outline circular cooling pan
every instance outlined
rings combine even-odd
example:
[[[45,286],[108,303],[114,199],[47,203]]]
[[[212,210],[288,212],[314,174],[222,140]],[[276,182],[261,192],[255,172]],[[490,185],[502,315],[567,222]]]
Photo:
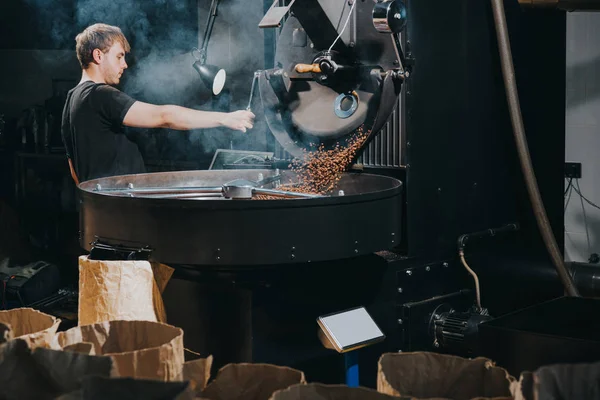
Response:
[[[236,179],[256,180],[259,173],[265,178],[273,176],[274,170],[225,170],[221,171],[193,171],[156,173],[111,177],[84,182],[79,185],[81,200],[81,246],[89,251],[96,237],[113,243],[132,242],[152,248],[151,260],[165,263],[225,267],[244,267],[313,262],[348,258],[394,247],[399,243],[401,208],[401,182],[392,178],[370,174],[350,173],[344,174],[335,191],[336,195],[317,198],[262,200],[237,200],[211,197],[203,200],[130,197],[102,191],[106,189],[123,188],[217,187]],[[283,171],[281,184],[295,180],[295,174]],[[338,190],[342,190],[345,196],[337,196]]]

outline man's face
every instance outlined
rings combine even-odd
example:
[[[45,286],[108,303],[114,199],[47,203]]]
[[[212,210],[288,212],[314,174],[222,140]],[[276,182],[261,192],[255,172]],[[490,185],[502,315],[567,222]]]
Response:
[[[106,54],[105,52],[101,65],[101,69],[105,82],[110,85],[117,85],[119,82],[124,70],[127,66],[125,59],[125,52],[120,42],[115,42]]]

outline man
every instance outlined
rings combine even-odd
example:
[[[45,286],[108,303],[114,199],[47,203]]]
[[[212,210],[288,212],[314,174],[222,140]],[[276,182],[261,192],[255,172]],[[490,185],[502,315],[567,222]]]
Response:
[[[145,172],[143,160],[137,145],[128,139],[124,133],[124,126],[143,128],[169,128],[177,130],[184,130],[219,127],[220,126],[244,132],[253,127],[254,114],[249,111],[237,111],[229,113],[201,111],[173,105],[154,105],[137,101],[115,88],[127,66],[125,56],[130,50],[130,46],[120,28],[104,24],[95,24],[88,27],[76,37],[76,53],[82,69],[82,77],[80,83],[68,93],[62,117],[62,137],[66,150],[72,177],[76,183],[102,177]]]

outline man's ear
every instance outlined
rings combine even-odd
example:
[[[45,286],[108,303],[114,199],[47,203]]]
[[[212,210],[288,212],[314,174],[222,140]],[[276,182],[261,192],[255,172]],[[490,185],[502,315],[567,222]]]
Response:
[[[97,49],[94,49],[92,53],[94,62],[97,64],[99,64],[104,54],[103,54],[101,50],[96,48]]]

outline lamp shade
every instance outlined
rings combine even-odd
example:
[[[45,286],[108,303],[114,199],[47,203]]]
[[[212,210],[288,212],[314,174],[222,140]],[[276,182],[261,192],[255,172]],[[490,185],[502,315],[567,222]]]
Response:
[[[226,71],[223,69],[213,65],[203,64],[196,60],[193,65],[194,69],[198,72],[202,81],[206,87],[211,89],[213,94],[216,95],[220,94],[220,93],[224,87],[226,79]]]

